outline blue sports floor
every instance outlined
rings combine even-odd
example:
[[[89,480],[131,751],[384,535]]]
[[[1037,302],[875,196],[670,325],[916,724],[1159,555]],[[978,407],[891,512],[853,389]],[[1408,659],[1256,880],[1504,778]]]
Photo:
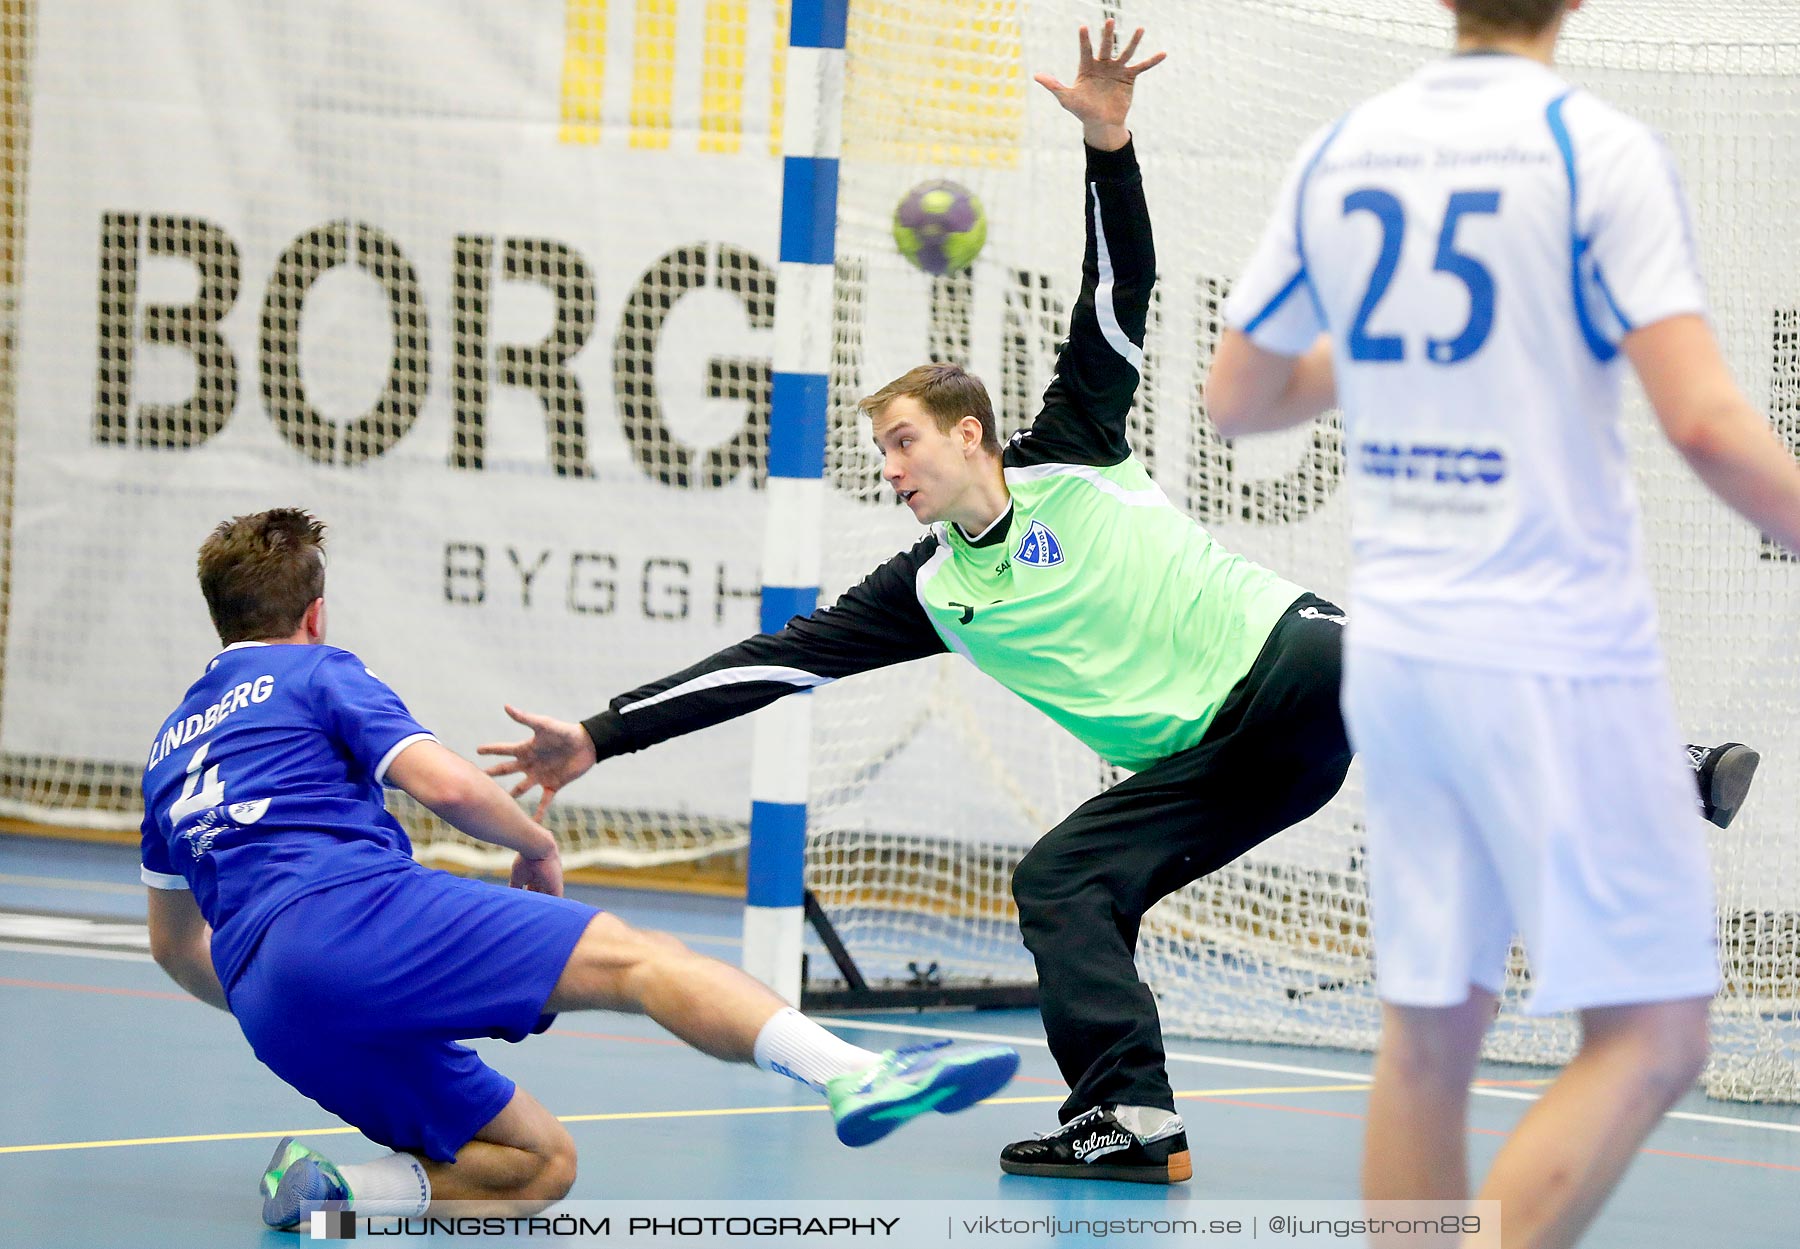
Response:
[[[884,1015],[831,1023],[852,1041],[878,1050],[921,1036],[1006,1036],[1025,1054],[1020,1076],[1000,1098],[955,1117],[927,1116],[873,1147],[852,1152],[835,1142],[828,1114],[809,1090],[750,1068],[729,1067],[687,1050],[635,1016],[565,1015],[550,1033],[517,1046],[483,1042],[484,1054],[567,1122],[582,1155],[573,1199],[932,1198],[949,1200],[1136,1203],[1137,1210],[1227,1199],[1354,1199],[1369,1055],[1317,1050],[1173,1042],[1172,1066],[1194,1158],[1194,1181],[1173,1188],[1004,1177],[994,1160],[1001,1145],[1051,1127],[1064,1090],[1031,1012]],[[185,997],[144,954],[143,899],[133,848],[0,836],[0,1245],[52,1249],[109,1246],[296,1246],[301,1238],[262,1229],[255,1185],[276,1136],[295,1132],[344,1162],[381,1153],[258,1065],[229,1017]],[[1800,1107],[1720,1104],[1695,1093],[1658,1130],[1585,1244],[1610,1249],[1793,1249],[1800,1244]],[[700,950],[736,961],[739,907],[729,901],[636,891],[571,890],[635,923],[676,933]],[[1472,1163],[1479,1173],[1548,1073],[1535,1069],[1486,1069],[1472,1109]]]

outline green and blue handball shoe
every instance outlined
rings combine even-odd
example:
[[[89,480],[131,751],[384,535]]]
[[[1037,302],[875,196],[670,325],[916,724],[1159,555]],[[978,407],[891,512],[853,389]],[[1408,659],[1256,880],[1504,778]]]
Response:
[[[330,1209],[347,1207],[352,1195],[337,1167],[326,1158],[289,1137],[283,1137],[277,1145],[261,1182],[264,1223],[278,1230],[295,1230],[309,1207]]]
[[[826,1091],[840,1141],[854,1147],[876,1142],[910,1119],[927,1112],[954,1113],[973,1106],[1003,1088],[1017,1071],[1020,1060],[1015,1051],[999,1046],[957,1046],[944,1040],[884,1052],[878,1062],[862,1071],[836,1077],[828,1081]],[[291,1138],[283,1138],[277,1145],[261,1181],[264,1223],[275,1229],[296,1229],[308,1208],[345,1208],[351,1200],[351,1191],[335,1164]]]
[[[865,1070],[832,1078],[825,1087],[839,1140],[849,1146],[864,1146],[880,1140],[906,1121],[929,1111],[948,1114],[966,1109],[999,1091],[1016,1073],[1020,1060],[1017,1053],[1002,1046],[957,1046],[944,1040],[884,1052],[880,1061]]]

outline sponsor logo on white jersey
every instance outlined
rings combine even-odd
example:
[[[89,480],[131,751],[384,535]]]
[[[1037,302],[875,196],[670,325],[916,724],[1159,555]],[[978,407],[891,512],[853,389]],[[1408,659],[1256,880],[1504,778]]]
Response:
[[[1507,460],[1504,452],[1496,447],[1455,446],[1412,442],[1365,442],[1359,445],[1359,468],[1371,476],[1475,485],[1496,485],[1507,476]]]

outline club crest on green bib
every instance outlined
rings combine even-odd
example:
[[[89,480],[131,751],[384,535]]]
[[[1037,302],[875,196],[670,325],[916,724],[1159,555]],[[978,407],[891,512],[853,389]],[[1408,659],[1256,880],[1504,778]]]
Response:
[[[1063,549],[1052,531],[1040,521],[1033,520],[1026,532],[1014,557],[1018,563],[1034,567],[1050,567],[1063,563],[1065,558]]]

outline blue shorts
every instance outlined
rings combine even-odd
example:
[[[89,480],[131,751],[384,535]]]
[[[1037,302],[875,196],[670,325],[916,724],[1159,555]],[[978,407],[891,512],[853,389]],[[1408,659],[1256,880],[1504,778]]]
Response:
[[[259,1059],[286,1082],[382,1145],[447,1162],[509,1103],[516,1086],[458,1040],[485,1037],[517,1041],[550,1024],[542,1010],[581,935],[598,911],[575,901],[506,888],[412,865],[403,870],[309,894],[278,913],[228,995],[230,1007]]]

